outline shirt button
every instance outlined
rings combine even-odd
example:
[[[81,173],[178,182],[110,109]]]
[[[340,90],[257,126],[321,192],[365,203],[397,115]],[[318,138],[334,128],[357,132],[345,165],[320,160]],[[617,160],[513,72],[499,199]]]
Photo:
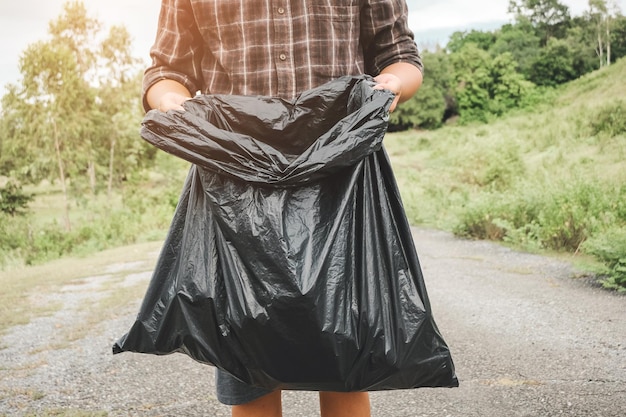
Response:
[[[286,59],[286,54],[282,53],[279,55],[279,59],[283,61],[287,60]]]
[[[280,15],[284,14],[285,10],[283,7],[279,7],[277,10],[279,14],[282,14]]]

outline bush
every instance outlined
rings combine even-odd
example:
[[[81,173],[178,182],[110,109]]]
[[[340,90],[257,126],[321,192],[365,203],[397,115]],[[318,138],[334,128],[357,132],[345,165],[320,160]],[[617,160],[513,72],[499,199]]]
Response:
[[[28,223],[25,218],[18,217],[14,217],[8,214],[0,212],[0,265],[2,265],[2,253],[10,252],[24,246],[26,242],[28,234]]]
[[[507,145],[495,151],[493,157],[489,158],[487,163],[480,174],[479,181],[480,185],[484,186],[488,186],[496,190],[502,190],[511,186],[516,178],[520,178],[525,174],[526,168],[524,162],[521,157],[519,149],[511,145]]]
[[[616,187],[596,182],[580,181],[550,185],[530,184],[520,184],[516,191],[504,193],[485,193],[466,208],[454,230],[456,234],[467,237],[508,241],[528,247],[533,246],[548,249],[573,252],[580,250],[581,244],[591,237],[617,222],[626,223],[623,212],[620,208],[626,200],[626,186]]]
[[[30,265],[37,264],[69,255],[79,255],[145,240],[163,239],[165,235],[173,214],[177,191],[163,191],[163,196],[151,196],[144,192],[135,191],[128,200],[129,204],[117,208],[113,208],[87,201],[86,209],[90,214],[88,218],[74,221],[72,230],[68,231],[55,221],[39,226],[29,216],[15,217],[0,212],[0,268],[12,261]]]
[[[626,227],[621,229],[608,231],[593,237],[586,242],[583,247],[586,252],[595,256],[604,262],[605,268],[601,273],[607,277],[602,283],[606,288],[615,289],[621,292],[626,291]]]
[[[391,113],[390,120],[390,131],[397,130],[403,130],[420,127],[426,129],[433,129],[441,127],[446,109],[445,93],[429,83],[425,83],[420,89],[419,93],[406,102],[399,105],[395,111]]]
[[[6,213],[12,216],[21,214],[25,214],[29,202],[33,199],[32,195],[27,194],[23,192],[22,187],[13,181],[9,181],[4,187],[0,187],[0,212]]]
[[[71,253],[76,243],[73,234],[64,230],[58,223],[54,222],[32,232],[29,237],[26,245],[22,249],[23,256],[25,264],[31,265],[58,258],[64,255]]]
[[[626,102],[619,100],[603,106],[589,116],[589,124],[593,135],[606,134],[610,137],[614,137],[621,134],[626,134]]]
[[[527,195],[516,195],[509,193],[499,193],[489,192],[483,194],[483,198],[473,200],[463,211],[459,216],[459,222],[452,228],[455,234],[469,238],[505,241],[512,241],[525,247],[534,247],[539,246],[535,228],[538,206],[534,198]]]
[[[458,150],[462,160],[453,163],[457,168],[456,178],[460,181],[491,191],[508,189],[520,178],[526,174],[526,167],[521,154],[520,148],[514,143],[508,143],[504,140],[496,140],[483,147],[478,147],[473,143],[467,144],[463,147],[459,146]],[[481,136],[481,131],[477,131],[476,136]],[[491,141],[487,137],[484,142]]]

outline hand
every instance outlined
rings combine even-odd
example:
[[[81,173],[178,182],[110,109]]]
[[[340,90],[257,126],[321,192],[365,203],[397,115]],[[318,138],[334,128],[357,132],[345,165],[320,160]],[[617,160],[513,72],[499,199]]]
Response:
[[[170,110],[186,111],[185,110],[182,105],[185,101],[191,99],[184,95],[180,94],[176,92],[165,92],[161,97],[157,108],[159,111],[166,112]]]
[[[394,111],[400,99],[401,94],[402,90],[402,83],[401,79],[397,76],[393,74],[389,73],[382,73],[377,76],[373,79],[378,83],[372,88],[382,90],[388,90],[395,94],[395,97],[390,107],[390,112]]]

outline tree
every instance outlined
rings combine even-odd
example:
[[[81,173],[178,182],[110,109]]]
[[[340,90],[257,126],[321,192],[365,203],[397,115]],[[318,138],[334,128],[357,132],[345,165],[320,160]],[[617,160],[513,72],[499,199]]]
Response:
[[[581,75],[575,68],[575,54],[572,48],[566,40],[556,39],[551,39],[546,47],[542,49],[540,55],[531,67],[531,81],[538,85],[547,86],[555,86],[577,78]]]
[[[19,59],[21,79],[18,85],[9,85],[7,94],[2,99],[3,111],[1,124],[6,127],[1,136],[2,155],[0,162],[0,169],[22,180],[34,183],[55,177],[62,189],[65,200],[65,227],[70,229],[69,210],[70,189],[77,195],[82,195],[86,189],[93,195],[101,188],[98,184],[108,177],[108,190],[112,189],[114,172],[139,166],[142,154],[136,156],[138,145],[126,146],[131,135],[139,144],[137,129],[142,114],[138,107],[139,87],[137,60],[130,55],[130,36],[123,27],[113,27],[106,38],[101,35],[101,23],[89,16],[81,1],[69,1],[64,6],[63,13],[49,24],[49,39],[30,44]],[[120,158],[115,158],[115,144],[123,141],[125,149]],[[134,154],[134,159],[125,158],[126,154]]]
[[[594,36],[596,53],[599,60],[599,67],[611,64],[611,56],[612,34],[615,19],[619,14],[619,8],[614,0],[588,0],[589,9],[586,13],[586,16],[590,22]]]
[[[470,31],[458,31],[453,33],[446,45],[446,49],[451,53],[458,52],[465,45],[469,43],[474,43],[479,48],[485,50],[489,50],[496,40],[496,37],[494,33],[485,31],[472,30]]]
[[[479,48],[474,44],[471,43],[466,45],[459,51],[451,56],[452,63],[454,70],[455,84],[455,95],[458,105],[459,115],[463,121],[475,120],[486,121],[489,112],[488,107],[490,98],[489,87],[491,83],[490,73],[489,69],[491,58],[487,52]]]
[[[613,28],[611,34],[611,48],[612,60],[616,60],[622,57],[626,56],[626,17],[619,13],[615,17],[613,21]]]
[[[562,39],[567,46],[572,61],[572,65],[577,77],[592,71],[598,68],[598,64],[597,55],[594,46],[594,39],[590,38],[589,21],[581,17],[573,19],[574,24],[568,29],[566,38]]]
[[[516,71],[522,74],[528,79],[530,74],[530,69],[533,63],[537,58],[540,52],[540,46],[541,40],[535,33],[530,24],[526,23],[520,23],[503,25],[496,33],[496,40],[489,50],[492,58],[505,53],[510,53],[513,57],[516,67]]]
[[[453,68],[450,55],[443,50],[439,50],[433,53],[424,52],[423,56],[423,60],[425,68],[425,83],[432,83],[435,88],[439,91],[443,98],[446,105],[444,115],[444,119],[453,114],[456,114],[456,104],[454,96],[454,81]]]
[[[124,26],[115,26],[110,29],[108,37],[102,43],[100,68],[105,70],[100,79],[99,102],[99,111],[108,122],[101,125],[106,128],[101,134],[108,139],[108,155],[101,160],[108,160],[107,183],[107,192],[110,197],[114,185],[124,179],[129,171],[141,165],[143,161],[151,160],[156,152],[156,148],[149,146],[146,142],[138,140],[137,133],[137,120],[141,120],[143,109],[138,99],[141,95],[141,82],[142,72],[137,70],[139,60],[130,54],[131,44],[131,36]]]
[[[451,56],[456,85],[455,92],[460,117],[462,121],[487,121],[490,115],[500,115],[508,110],[517,106],[533,86],[521,74],[516,71],[516,64],[513,57],[510,53],[505,53],[492,58],[489,53],[479,48],[474,44],[466,44],[463,49]]]
[[[605,27],[608,16],[607,0],[589,0],[589,9],[588,13],[589,19],[592,23],[594,29],[595,41],[595,51],[599,59],[599,66],[600,68],[604,66],[606,62],[610,60],[607,50],[607,61],[605,61],[605,41],[611,42],[606,36]],[[611,49],[607,44],[606,48]]]
[[[21,215],[25,213],[29,202],[32,201],[32,195],[25,193],[20,185],[13,181],[10,181],[0,188],[0,213],[5,213],[11,216]]]
[[[542,45],[546,45],[549,39],[553,37],[562,37],[570,18],[569,7],[561,3],[557,0],[510,0],[508,12],[515,16],[516,21],[520,23],[527,21],[536,29],[538,34],[542,40]]]
[[[426,129],[432,129],[440,127],[446,116],[452,113],[456,113],[455,102],[452,90],[453,83],[450,57],[443,49],[435,52],[424,51],[422,55],[425,69],[425,75],[423,85],[415,96],[401,105],[392,113],[390,118],[391,130],[401,130],[418,127]]]
[[[390,130],[404,130],[418,127],[426,129],[436,129],[442,125],[446,107],[446,103],[442,92],[432,83],[425,82],[416,95],[406,102],[397,107],[395,111],[391,114],[390,123],[392,127]]]
[[[65,224],[67,229],[71,228],[69,213],[68,179],[79,175],[84,147],[81,133],[89,122],[89,111],[92,106],[93,96],[91,89],[82,77],[76,63],[75,54],[66,45],[50,42],[38,42],[29,46],[20,59],[20,68],[22,79],[20,87],[11,87],[3,102],[3,108],[6,109],[15,124],[12,137],[6,137],[7,146],[14,155],[23,154],[15,163],[22,162],[21,171],[27,179],[36,182],[49,177],[56,167],[65,202]]]
[[[490,89],[490,95],[491,99],[490,112],[493,114],[500,115],[510,109],[517,107],[533,87],[532,83],[526,80],[524,76],[517,71],[515,58],[511,53],[506,52],[495,57],[491,63],[490,67],[490,71],[492,82]]]

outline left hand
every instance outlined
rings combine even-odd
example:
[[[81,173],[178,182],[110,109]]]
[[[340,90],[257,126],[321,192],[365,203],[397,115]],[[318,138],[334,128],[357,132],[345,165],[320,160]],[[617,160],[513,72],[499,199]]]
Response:
[[[400,99],[402,91],[402,83],[401,79],[397,76],[393,74],[389,73],[382,73],[377,76],[373,79],[378,83],[372,88],[382,90],[388,90],[395,94],[395,97],[390,107],[390,112],[394,111]]]

